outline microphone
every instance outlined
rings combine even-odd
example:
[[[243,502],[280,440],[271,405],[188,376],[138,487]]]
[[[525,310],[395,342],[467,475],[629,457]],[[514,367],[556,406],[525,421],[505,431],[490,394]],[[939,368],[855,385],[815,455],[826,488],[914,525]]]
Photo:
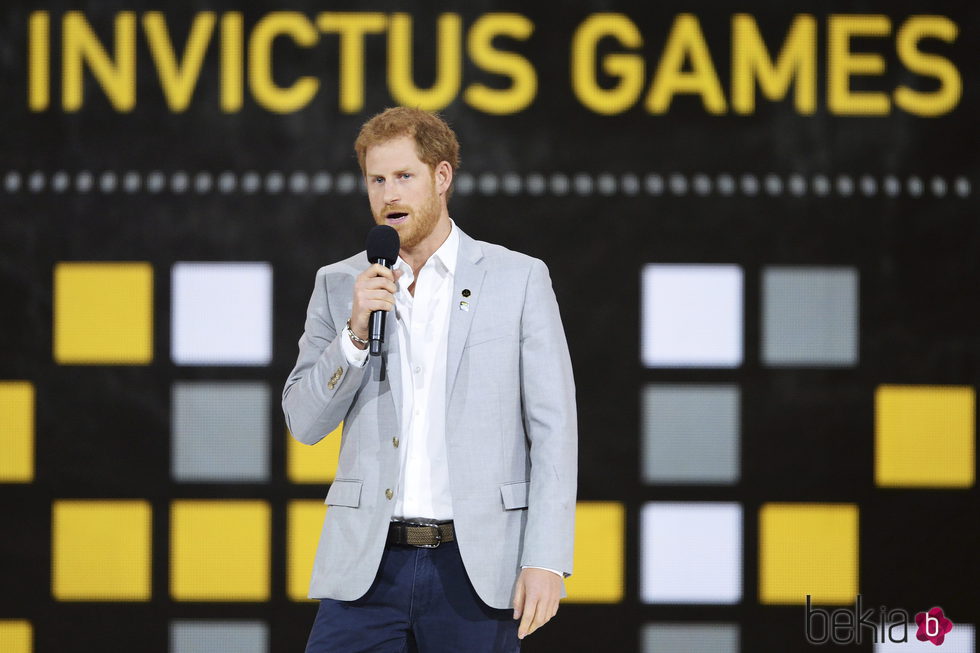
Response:
[[[386,225],[377,225],[370,230],[366,242],[367,257],[370,263],[379,263],[390,270],[395,263],[398,256],[400,245],[399,235],[393,227]],[[375,356],[380,355],[384,340],[386,315],[387,311],[379,310],[371,313],[369,321],[369,345],[370,355]]]

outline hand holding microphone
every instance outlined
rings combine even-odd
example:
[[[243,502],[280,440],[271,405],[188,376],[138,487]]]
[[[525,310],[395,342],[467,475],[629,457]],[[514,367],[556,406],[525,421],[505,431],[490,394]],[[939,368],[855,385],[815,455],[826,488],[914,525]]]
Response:
[[[392,227],[385,225],[378,225],[370,230],[367,240],[367,256],[372,265],[360,274],[355,280],[350,327],[355,336],[370,343],[371,355],[379,355],[384,341],[385,323],[385,315],[396,306],[394,295],[397,290],[396,281],[401,275],[401,271],[392,271],[391,268],[397,259],[400,243],[397,231]],[[354,344],[360,349],[366,349],[368,345],[358,343],[355,339]]]

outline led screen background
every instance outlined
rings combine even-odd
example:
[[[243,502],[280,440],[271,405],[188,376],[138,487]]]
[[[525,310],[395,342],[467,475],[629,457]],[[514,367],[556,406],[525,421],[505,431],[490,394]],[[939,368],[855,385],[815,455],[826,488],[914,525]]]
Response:
[[[863,603],[917,612],[940,604],[956,626],[946,648],[974,651],[977,521],[975,400],[979,340],[976,115],[978,11],[967,3],[751,3],[734,9],[717,3],[562,3],[561,9],[503,4],[348,3],[329,5],[292,3],[8,3],[0,12],[0,77],[4,93],[0,139],[0,501],[4,521],[0,552],[0,649],[14,651],[301,651],[316,606],[302,600],[332,468],[336,433],[311,449],[289,442],[277,397],[293,363],[316,268],[360,251],[371,222],[351,145],[361,122],[399,101],[440,110],[459,134],[463,155],[449,212],[467,234],[542,258],[549,265],[571,350],[579,406],[580,460],[576,571],[558,619],[526,642],[527,651],[808,651],[803,624],[806,593],[825,609]],[[875,650],[868,636],[851,650]]]

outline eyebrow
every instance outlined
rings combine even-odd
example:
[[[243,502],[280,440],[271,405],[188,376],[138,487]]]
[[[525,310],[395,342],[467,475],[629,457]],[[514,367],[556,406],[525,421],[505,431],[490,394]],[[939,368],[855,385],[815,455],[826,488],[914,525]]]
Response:
[[[397,175],[405,173],[413,173],[414,171],[409,167],[402,167],[395,170],[390,174]],[[368,171],[365,176],[372,177],[385,177],[386,175],[382,173],[372,172]]]

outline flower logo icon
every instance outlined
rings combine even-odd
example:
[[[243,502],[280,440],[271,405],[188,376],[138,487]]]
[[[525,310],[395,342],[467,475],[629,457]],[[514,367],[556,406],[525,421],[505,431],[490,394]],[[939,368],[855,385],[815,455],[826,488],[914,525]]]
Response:
[[[934,607],[927,612],[921,612],[915,615],[915,622],[918,627],[916,634],[916,638],[920,641],[929,641],[938,646],[944,642],[945,635],[953,629],[953,623],[945,617],[942,608],[938,607]]]

